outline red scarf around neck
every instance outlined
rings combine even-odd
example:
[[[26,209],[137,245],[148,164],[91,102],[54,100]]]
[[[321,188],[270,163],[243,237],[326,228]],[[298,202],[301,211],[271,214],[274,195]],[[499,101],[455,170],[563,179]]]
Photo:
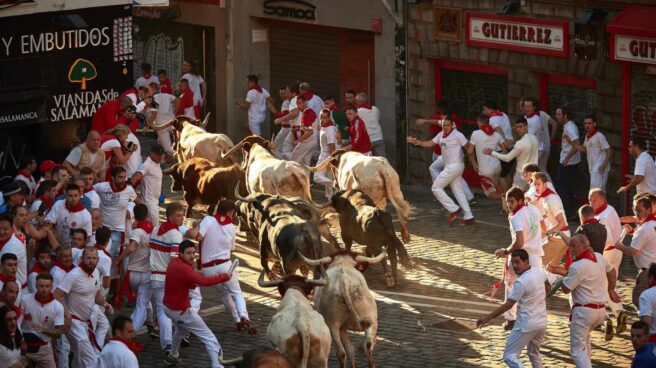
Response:
[[[136,227],[141,229],[145,231],[147,234],[151,234],[154,228],[154,225],[148,220],[144,220],[142,221],[138,221],[136,225]]]
[[[594,214],[597,215],[598,215],[603,212],[607,209],[608,205],[609,204],[605,203],[597,209],[594,210]]]
[[[312,92],[306,92],[302,94],[306,99],[309,102],[313,97],[314,96]]]
[[[26,178],[31,179],[32,179],[32,175],[26,171],[24,170],[18,170],[17,173],[17,175],[20,175]]]
[[[0,274],[0,282],[1,280],[4,284],[5,283],[9,281],[16,282],[16,278],[11,276],[5,275],[7,274]]]
[[[179,227],[176,225],[168,221],[167,221],[163,223],[162,223],[159,228],[157,234],[159,236],[163,235],[164,234],[169,231],[174,229],[179,231]]]
[[[104,246],[97,244],[95,244],[94,247],[100,251],[101,251],[107,255],[107,256],[111,258],[111,256],[109,252],[108,252]]]
[[[480,127],[480,130],[484,132],[485,134],[489,136],[493,136],[494,132],[494,128],[492,126],[488,125],[484,125]]]
[[[339,110],[339,106],[338,108],[337,104],[334,104],[329,107],[327,108],[331,111],[337,111]]]
[[[358,104],[357,108],[362,108],[370,110],[374,107],[369,103],[361,103],[363,104]]]
[[[525,207],[525,205],[523,202],[515,211],[511,211],[511,215],[513,216],[518,212],[524,207]]]
[[[145,79],[150,79],[152,75],[151,73],[144,73],[143,76]]]
[[[114,185],[113,181],[109,181],[109,184],[111,189],[114,193],[121,192],[126,189],[127,185],[128,184],[124,184],[122,187],[118,187]]]
[[[321,127],[327,127],[335,125],[333,124],[335,123],[331,120],[326,121],[328,122],[321,122]]]
[[[42,298],[38,293],[35,293],[34,296],[35,300],[37,301],[43,306],[53,301],[54,299],[54,295],[51,293],[50,293],[45,297]]]
[[[46,269],[42,267],[41,266],[39,263],[36,263],[31,270],[30,273],[38,273],[36,274],[43,273],[48,273],[50,269]]]
[[[226,214],[222,215],[216,214],[214,216],[217,222],[221,225],[223,225],[232,224],[232,220],[231,216],[225,215]]]
[[[89,188],[84,189],[84,192],[85,194],[90,192],[94,190],[93,187],[89,187]]]
[[[593,137],[593,136],[599,131],[595,128],[590,131],[591,132],[586,132],[586,139],[589,139]]]
[[[124,344],[136,355],[140,353],[140,352],[144,350],[144,346],[133,341],[128,341],[121,339],[117,337],[115,337],[110,340],[114,341],[118,341]]]
[[[550,195],[552,194],[556,194],[549,188],[547,188],[543,193],[538,195],[538,198],[545,198]]]
[[[491,117],[496,117],[503,116],[503,113],[499,110],[493,110],[489,115],[488,117],[490,118]]]
[[[452,130],[447,133],[445,130],[441,131],[443,132],[442,138],[445,139],[457,129],[454,128]]]
[[[589,249],[587,249],[578,256],[574,262],[584,259],[587,259],[591,261],[596,263],[597,261],[597,259],[594,253]]]
[[[44,195],[40,197],[39,196],[39,200],[41,200],[43,204],[44,203],[51,209],[54,202],[53,200]]]
[[[257,84],[254,85],[254,86],[249,89],[250,90],[255,90],[259,92],[259,93],[263,93],[263,91],[262,87]]]
[[[644,224],[649,221],[656,221],[656,215],[652,214],[650,215],[642,221],[638,221],[637,224],[639,226],[640,226]]]
[[[70,206],[66,203],[65,204],[66,209],[70,212],[72,213],[76,213],[85,210],[85,209],[81,202],[78,202],[78,204],[72,207],[68,207]]]
[[[89,277],[92,277],[93,273],[95,269],[95,267],[89,270],[87,266],[82,262],[78,265]]]
[[[588,224],[599,223],[599,221],[597,219],[593,218],[588,220],[587,220],[582,223],[582,225]]]
[[[534,111],[534,112],[528,115],[526,115],[527,120],[529,118],[535,117],[533,116],[539,115],[539,111],[537,110]]]
[[[58,261],[55,261],[53,265],[58,267],[67,273],[71,271],[74,267],[75,269],[75,265],[71,264],[71,265],[67,267],[62,263]]]

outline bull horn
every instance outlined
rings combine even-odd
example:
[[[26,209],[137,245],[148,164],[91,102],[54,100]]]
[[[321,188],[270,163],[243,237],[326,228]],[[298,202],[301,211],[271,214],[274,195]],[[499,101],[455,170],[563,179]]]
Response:
[[[275,287],[283,283],[284,280],[282,279],[271,281],[265,281],[264,278],[265,271],[263,270],[260,274],[259,278],[258,279],[258,285],[261,287]]]
[[[355,259],[356,262],[363,263],[373,264],[380,263],[387,255],[385,250],[378,255],[379,256],[373,257],[368,257],[360,255],[356,256]]]
[[[173,173],[176,169],[178,164],[175,164],[170,167],[166,169],[162,170],[162,174],[167,175],[169,175]]]
[[[272,135],[270,142],[273,143],[275,140],[276,135],[275,131]]]
[[[304,262],[310,266],[314,266],[315,267],[323,264],[327,264],[332,262],[332,257],[328,256],[317,260],[312,260],[307,258],[300,252],[298,252],[298,254]]]
[[[177,117],[170,121],[159,125],[155,124],[153,124],[153,128],[156,130],[159,130],[167,128],[171,126],[177,121]]]
[[[242,363],[243,363],[243,357],[240,357],[228,360],[224,360],[222,354],[221,356],[220,354],[219,359],[220,364],[224,365],[228,365],[228,366],[232,365],[236,365]]]
[[[235,198],[238,200],[249,203],[253,201],[253,200],[243,197],[239,194],[240,181],[238,181],[235,188],[234,193]]]
[[[331,157],[329,157],[314,167],[312,167],[308,166],[302,162],[300,162],[303,168],[311,172],[315,172],[323,170],[329,166],[330,164]]]
[[[328,279],[321,277],[323,278],[321,278],[317,280],[311,279],[307,279],[306,282],[310,284],[314,284],[316,286],[327,286],[328,284]]]
[[[206,115],[206,116],[203,121],[202,121],[200,126],[205,129],[209,121],[209,118],[211,114],[209,111]]]
[[[234,154],[242,147],[243,143],[244,142],[241,142],[231,148],[230,149],[228,152],[224,152],[222,148],[221,152],[221,159],[225,159],[225,158]]]

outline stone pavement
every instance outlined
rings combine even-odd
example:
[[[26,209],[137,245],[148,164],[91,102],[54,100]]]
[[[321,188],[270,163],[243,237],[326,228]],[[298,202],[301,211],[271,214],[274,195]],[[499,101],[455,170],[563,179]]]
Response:
[[[448,224],[446,220],[447,213],[434,199],[427,187],[403,187],[404,193],[416,210],[409,223],[412,240],[407,249],[414,262],[414,269],[400,271],[401,285],[394,289],[386,289],[380,266],[370,267],[365,276],[377,299],[379,316],[378,339],[374,354],[379,367],[495,367],[504,366],[501,358],[507,334],[501,327],[502,319],[496,319],[491,325],[478,330],[472,330],[478,317],[495,309],[503,298],[503,287],[498,291],[495,300],[489,300],[485,294],[501,277],[503,262],[493,257],[494,250],[509,244],[510,238],[506,216],[499,213],[499,203],[480,199],[473,209],[478,225],[466,227]],[[280,298],[275,290],[262,289],[256,284],[260,268],[256,244],[240,234],[235,255],[241,261],[240,278],[250,314],[259,334],[253,337],[236,330],[214,290],[207,288],[203,290],[202,312],[208,325],[215,333],[225,352],[226,358],[234,357],[258,345],[266,345],[266,327],[276,311]],[[542,351],[545,367],[574,367],[569,352],[568,302],[564,294],[560,293],[548,300],[549,324]],[[605,342],[601,330],[592,333],[593,367],[628,367],[633,355],[628,331],[609,342]],[[159,340],[152,340],[142,331],[136,340],[147,347],[138,357],[142,367],[162,367]],[[191,347],[180,349],[184,367],[208,367],[209,363],[206,351],[201,342],[193,337]],[[630,302],[631,288],[636,272],[631,257],[624,257],[617,287],[625,303]],[[361,350],[364,335],[351,333],[351,339],[355,346],[358,366],[367,366]],[[165,178],[167,200],[180,200],[182,193],[169,193],[169,178]],[[197,206],[193,217],[200,218],[204,213],[204,206]],[[337,367],[333,349],[329,366]],[[530,366],[527,356],[523,354],[524,365]],[[315,199],[320,200],[320,192],[314,191]],[[339,230],[333,227],[333,233],[337,236]],[[635,312],[628,322],[635,321]],[[130,310],[124,309],[121,313],[129,314]],[[631,305],[626,308],[634,311]]]

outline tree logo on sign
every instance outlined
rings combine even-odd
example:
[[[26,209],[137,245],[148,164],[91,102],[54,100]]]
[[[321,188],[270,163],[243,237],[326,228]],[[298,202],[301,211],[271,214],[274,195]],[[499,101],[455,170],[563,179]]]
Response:
[[[96,67],[89,61],[85,59],[79,58],[74,62],[69,70],[68,77],[69,82],[74,83],[81,83],[81,90],[86,90],[86,81],[91,80],[96,78],[97,74]]]

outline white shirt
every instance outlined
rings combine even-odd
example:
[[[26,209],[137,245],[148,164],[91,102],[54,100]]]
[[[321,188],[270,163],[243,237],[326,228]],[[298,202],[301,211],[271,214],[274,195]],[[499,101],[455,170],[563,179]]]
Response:
[[[19,346],[12,350],[9,349],[3,345],[0,345],[0,361],[7,365],[5,367],[10,367],[18,363],[21,363],[21,350],[20,346]]]
[[[560,161],[561,165],[573,149],[575,152],[569,160],[567,164],[568,166],[578,164],[581,160],[580,152],[574,148],[572,144],[568,143],[564,138],[566,134],[572,141],[576,140],[580,138],[578,128],[574,122],[570,120],[564,125],[563,129],[563,133],[562,146],[560,156]]]
[[[149,243],[151,234],[148,233],[142,229],[137,227],[138,228],[133,229],[129,240],[136,242],[137,246],[136,250],[129,255],[127,268],[129,271],[144,272],[150,272],[150,250]]]
[[[642,292],[639,298],[639,317],[647,316],[652,318],[652,323],[650,326],[650,334],[656,334],[656,287],[650,287],[650,288]]]
[[[89,199],[90,203],[91,209],[96,209],[100,207],[100,198],[98,194],[92,188],[92,190],[85,192],[84,195],[85,196]]]
[[[104,251],[99,249],[98,252],[99,259],[96,267],[101,277],[109,277],[112,275],[110,274],[112,262],[111,256],[103,246]]]
[[[188,81],[189,87],[194,93],[194,105],[198,105],[201,100],[202,100],[201,85],[205,80],[199,75],[191,74],[192,73],[187,73],[182,76],[181,80],[182,79],[186,79]]]
[[[620,238],[622,233],[622,228],[619,217],[615,209],[608,204],[606,209],[594,217],[605,226],[607,235],[606,240],[605,248],[610,246],[614,246]]]
[[[381,117],[379,109],[375,106],[372,106],[372,109],[368,109],[361,107],[358,108],[357,111],[358,116],[364,121],[371,143],[378,141],[383,140],[383,136],[382,129],[380,125],[380,117]]]
[[[295,96],[290,100],[289,109],[290,114],[293,110],[297,110],[299,113],[297,114],[296,118],[292,119],[285,123],[289,123],[292,127],[296,126],[297,127],[301,125],[301,119],[302,115],[300,111],[299,111],[298,110],[297,99],[298,96]]]
[[[318,137],[319,132],[320,128],[320,117],[321,111],[324,107],[325,106],[324,102],[318,95],[314,94],[313,94],[312,98],[308,101],[308,107],[312,109],[315,113],[317,117],[313,126],[314,131],[316,136]]]
[[[335,125],[325,127],[321,127],[320,132],[320,144],[321,152],[326,154],[330,154],[329,148],[329,144],[335,144],[335,148],[337,148],[336,143],[336,136],[337,130]]]
[[[158,235],[159,228],[163,226],[163,223],[154,229],[150,239],[150,258],[151,280],[160,281],[165,281],[165,273],[171,257],[178,255],[178,245],[183,239],[181,231],[174,229],[167,231],[160,235]]]
[[[263,123],[266,117],[267,107],[267,99],[270,95],[266,89],[262,88],[262,92],[261,93],[255,89],[251,89],[247,92],[246,101],[250,103],[248,110],[248,118],[249,122],[259,124]]]
[[[75,315],[83,321],[88,321],[94,308],[96,295],[101,284],[99,271],[95,268],[90,277],[81,267],[76,267],[66,275],[58,286],[59,289],[66,293],[64,298],[65,304],[71,314]]]
[[[112,340],[105,344],[99,356],[99,368],[138,368],[139,364],[135,354],[121,341]]]
[[[541,270],[533,267],[518,276],[508,297],[508,298],[517,302],[517,316],[514,328],[521,329],[522,332],[526,332],[546,328],[547,322],[545,281],[547,280],[546,274]]]
[[[282,112],[287,111],[289,112],[290,110],[289,105],[290,107],[290,100],[288,99],[282,102],[280,111]]]
[[[105,161],[104,168],[108,169],[109,167],[109,162],[112,156],[112,149],[114,148],[118,148],[120,149],[122,147],[120,142],[116,139],[110,139],[101,144],[100,150],[103,152],[104,157],[103,157]]]
[[[512,133],[512,129],[509,118],[506,114],[502,112],[502,116],[489,116],[489,125],[495,129],[500,126],[506,140],[515,141]]]
[[[542,247],[542,236],[540,222],[542,216],[539,210],[534,205],[526,205],[509,218],[511,234],[513,242],[516,240],[516,235],[519,231],[523,233],[524,243],[522,249],[526,250],[528,253],[540,257],[544,255]]]
[[[61,240],[63,245],[69,245],[71,241],[71,229],[84,229],[88,236],[92,231],[92,220],[89,210],[83,209],[81,211],[71,212],[66,206],[66,199],[55,202],[55,203],[45,218],[45,221],[55,224],[55,230],[59,239]]]
[[[650,220],[639,226],[635,229],[630,247],[641,251],[639,254],[633,257],[635,265],[639,268],[649,268],[652,262],[656,262],[656,221]]]
[[[466,145],[468,142],[464,135],[454,128],[446,138],[443,137],[444,131],[441,131],[431,140],[435,143],[440,145],[442,152],[442,157],[445,165],[454,164],[464,164],[463,157],[462,147]]]
[[[175,113],[173,109],[176,96],[166,93],[159,92],[153,96],[155,102],[159,105],[157,109],[156,108],[157,114],[155,118],[155,124],[162,124],[166,123],[170,121],[175,118]]]
[[[160,164],[155,163],[149,156],[142,164],[137,171],[142,173],[141,194],[142,200],[144,204],[158,204],[161,193],[163,175]]]
[[[606,273],[612,271],[612,267],[601,254],[595,252],[596,262],[586,259],[577,260],[572,263],[564,280],[563,285],[572,291],[570,297],[571,304],[577,303],[583,305],[588,304],[605,304],[608,299],[608,282]]]
[[[62,304],[56,300],[53,300],[47,304],[43,305],[35,299],[35,294],[25,294],[22,298],[21,303],[21,307],[26,315],[31,315],[31,320],[24,319],[21,326],[22,333],[31,333],[36,335],[44,342],[46,342],[49,346],[51,342],[51,338],[33,329],[31,323],[33,322],[48,329],[53,329],[57,326],[64,326],[64,308]]]
[[[549,121],[550,120],[552,119],[550,115],[543,111],[539,111],[540,120],[542,129],[543,130],[543,134],[546,138],[547,139],[543,142],[544,144],[545,150],[549,149],[551,145],[551,141],[550,137],[551,137]]]
[[[134,87],[137,89],[144,86],[148,87],[150,83],[156,83],[157,85],[161,85],[157,76],[151,74],[150,78],[145,78],[143,75],[138,78],[135,83]]]
[[[503,141],[503,138],[498,133],[494,132],[492,136],[488,135],[481,130],[475,130],[470,137],[470,142],[475,146],[476,156],[479,168],[479,174],[485,176],[491,176],[501,170],[501,167],[499,159],[493,156],[484,154],[483,150],[487,148],[495,151]]]
[[[110,186],[110,182],[102,182],[94,185],[94,189],[100,197],[100,208],[103,214],[103,225],[108,227],[111,230],[124,232],[127,207],[129,202],[134,200],[137,196],[133,188],[128,184],[121,192],[114,192]]]
[[[527,164],[538,164],[539,148],[539,143],[536,137],[532,133],[527,133],[520,139],[516,143],[513,149],[505,155],[496,151],[492,151],[492,155],[505,162],[510,162],[515,158],[517,159],[516,170],[521,176],[523,166]]]
[[[587,151],[587,160],[590,173],[597,172],[601,166],[605,159],[606,154],[605,151],[611,148],[605,136],[600,132],[596,132],[592,137],[588,138],[586,137],[584,141],[584,145]],[[604,171],[606,174],[610,169],[610,165],[607,165]]]
[[[52,288],[53,291],[57,289],[58,286],[67,274],[67,272],[60,268],[56,265],[52,265],[54,266],[50,269],[50,273],[53,277]]]
[[[222,260],[229,259],[232,250],[234,250],[236,239],[236,227],[232,224],[220,225],[214,216],[205,216],[200,224],[199,234],[204,237],[201,245],[202,249],[202,254],[201,263],[206,263],[215,260]]]
[[[526,201],[537,207],[542,214],[544,211],[541,201],[538,200],[539,196],[536,189],[535,185],[532,181],[529,185],[529,189],[525,192],[524,196]],[[547,182],[547,187],[554,192],[557,192],[552,182]]]
[[[525,116],[528,123],[528,132],[536,137],[539,143],[538,148],[539,151],[544,151],[546,148],[545,144],[546,138],[544,135],[544,130],[543,130],[539,114],[529,117]]]
[[[132,142],[136,147],[136,151],[132,153],[125,164],[126,172],[127,170],[128,179],[132,177],[136,173],[138,169],[142,164],[141,149],[140,143],[137,137],[133,133],[129,133],[127,138],[127,142]]]
[[[36,186],[36,182],[33,176],[31,174],[28,178],[20,174],[18,174],[14,179],[14,181],[21,181],[25,183],[28,189],[30,194],[34,194],[35,192]]]
[[[26,249],[25,245],[18,240],[14,234],[9,239],[0,250],[0,257],[7,253],[11,253],[15,255],[18,259],[18,264],[16,276],[16,281],[20,288],[27,283],[27,262]]]
[[[557,225],[558,221],[556,219],[559,214],[562,214],[565,220],[565,226],[567,226],[567,222],[561,198],[554,192],[554,194],[551,194],[545,197],[541,197],[539,200],[543,209],[543,218],[547,229],[550,229]],[[569,230],[564,232],[569,236]],[[562,231],[562,229],[556,229]]]
[[[197,119],[198,118],[195,113],[195,108],[193,107],[197,104],[197,100],[195,95],[194,94],[193,99],[195,105],[190,106],[185,108],[183,112],[183,115],[193,120]],[[182,98],[185,94],[186,93],[182,93],[179,98],[182,99]]]
[[[634,175],[640,175],[644,177],[643,181],[637,185],[636,189],[638,194],[648,192],[646,193],[656,194],[656,169],[654,161],[650,154],[646,151],[643,151],[636,159],[635,167],[634,171]]]

